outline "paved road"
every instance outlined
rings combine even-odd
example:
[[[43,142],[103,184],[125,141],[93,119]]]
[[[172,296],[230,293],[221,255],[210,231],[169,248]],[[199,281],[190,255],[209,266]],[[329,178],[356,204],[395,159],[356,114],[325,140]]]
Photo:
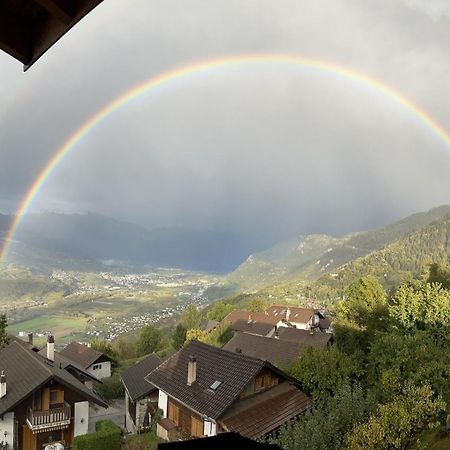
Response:
[[[89,432],[95,432],[95,425],[97,421],[106,419],[110,420],[119,426],[123,429],[125,428],[125,401],[123,397],[122,399],[108,400],[109,407],[106,409],[96,405],[90,406],[89,428]]]

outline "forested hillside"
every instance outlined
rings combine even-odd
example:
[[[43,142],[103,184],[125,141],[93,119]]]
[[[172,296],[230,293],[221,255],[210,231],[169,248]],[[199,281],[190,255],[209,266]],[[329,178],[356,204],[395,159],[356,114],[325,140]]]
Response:
[[[340,267],[349,262],[365,256],[374,251],[379,250],[412,232],[450,214],[450,205],[445,205],[430,210],[426,212],[414,214],[404,219],[376,230],[372,230],[349,234],[342,237],[335,237],[324,235],[310,235],[283,242],[263,252],[253,254],[224,280],[223,287],[229,292],[251,292],[281,282],[311,281],[319,278],[325,274],[333,273]]]

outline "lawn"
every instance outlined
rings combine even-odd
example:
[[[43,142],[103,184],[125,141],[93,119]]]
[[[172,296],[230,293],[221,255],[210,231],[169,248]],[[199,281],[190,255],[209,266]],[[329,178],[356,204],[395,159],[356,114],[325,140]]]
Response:
[[[450,438],[447,432],[445,427],[438,427],[440,428],[425,431],[421,433],[418,442],[411,450],[450,450]]]

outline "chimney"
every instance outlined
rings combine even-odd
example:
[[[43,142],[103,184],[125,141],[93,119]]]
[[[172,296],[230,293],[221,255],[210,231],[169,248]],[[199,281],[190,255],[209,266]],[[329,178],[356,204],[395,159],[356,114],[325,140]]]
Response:
[[[0,377],[0,398],[2,398],[6,396],[6,376],[4,370],[2,370]]]
[[[187,385],[190,386],[196,381],[197,370],[197,366],[196,359],[193,355],[189,357],[188,368]]]
[[[251,324],[252,322],[252,316],[253,315],[249,314],[248,319],[248,324]]]
[[[53,335],[49,335],[47,339],[47,359],[50,361],[54,362],[54,339]]]
[[[288,307],[286,311],[286,321],[289,322],[290,316],[290,308]]]
[[[242,349],[237,347],[235,350],[235,352],[241,354],[242,353]]]
[[[28,343],[31,345],[33,345],[33,333],[31,332],[29,333],[28,334]]]

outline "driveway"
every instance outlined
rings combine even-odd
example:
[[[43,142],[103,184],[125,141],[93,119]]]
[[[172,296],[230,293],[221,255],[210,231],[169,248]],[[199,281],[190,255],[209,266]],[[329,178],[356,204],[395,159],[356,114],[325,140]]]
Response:
[[[88,432],[95,432],[95,425],[97,421],[104,420],[110,420],[114,423],[121,427],[121,429],[125,429],[125,398],[120,399],[108,400],[109,407],[106,409],[99,406],[95,405],[90,406],[89,413],[89,423]]]

